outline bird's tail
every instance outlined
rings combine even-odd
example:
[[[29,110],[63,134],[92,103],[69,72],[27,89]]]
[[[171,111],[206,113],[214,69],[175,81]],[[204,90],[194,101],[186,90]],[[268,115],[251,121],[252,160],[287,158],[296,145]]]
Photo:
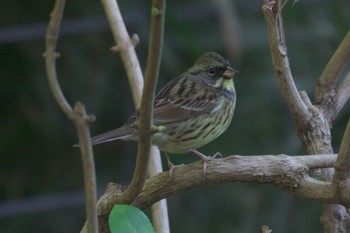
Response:
[[[134,129],[130,127],[122,127],[104,133],[93,137],[89,140],[91,140],[91,144],[94,145],[100,144],[116,140],[121,139],[126,139],[131,136],[132,133]],[[76,144],[72,146],[75,147],[80,147],[80,144]]]

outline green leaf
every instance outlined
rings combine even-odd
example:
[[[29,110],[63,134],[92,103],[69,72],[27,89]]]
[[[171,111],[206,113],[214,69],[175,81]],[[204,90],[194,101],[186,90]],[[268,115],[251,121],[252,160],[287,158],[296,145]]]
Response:
[[[109,225],[111,233],[154,233],[154,230],[148,218],[143,212],[136,208],[129,205],[115,205],[112,210],[109,216]]]

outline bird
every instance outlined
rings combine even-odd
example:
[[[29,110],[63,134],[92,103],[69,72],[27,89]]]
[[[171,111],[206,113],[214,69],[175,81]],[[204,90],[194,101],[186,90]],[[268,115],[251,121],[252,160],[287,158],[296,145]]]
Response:
[[[168,153],[177,154],[181,154],[192,152],[203,160],[203,172],[206,177],[206,169],[207,163],[221,153],[217,153],[213,156],[208,156],[196,150],[214,140],[227,130],[233,117],[236,103],[236,92],[233,78],[237,72],[224,57],[215,52],[206,52],[185,72],[171,80],[164,86],[154,98],[153,119],[153,124],[158,130],[151,137],[152,144],[157,145],[161,152],[165,152],[170,171],[171,177],[175,167],[168,157]],[[140,113],[137,109],[129,118],[124,125],[119,128],[109,131],[91,138],[91,144],[95,145],[116,140],[137,141],[139,134],[137,128],[138,120]]]

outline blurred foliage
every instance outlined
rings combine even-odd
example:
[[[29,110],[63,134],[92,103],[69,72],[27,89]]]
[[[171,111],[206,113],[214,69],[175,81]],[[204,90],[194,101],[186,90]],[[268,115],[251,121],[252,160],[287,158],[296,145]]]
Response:
[[[83,182],[79,151],[71,146],[78,141],[73,125],[62,113],[53,99],[47,83],[42,55],[44,51],[44,33],[49,14],[53,7],[53,1],[2,0],[0,20],[0,73],[1,80],[0,98],[0,232],[78,232],[84,223],[83,195],[75,203],[68,195],[60,199],[62,193],[82,190]],[[288,110],[282,100],[273,72],[265,24],[261,10],[262,1],[168,1],[167,8],[165,38],[160,76],[159,87],[191,66],[197,57],[206,51],[214,50],[229,58],[240,72],[236,79],[238,98],[235,116],[230,128],[224,135],[200,150],[207,154],[214,154],[219,147],[222,154],[301,154],[306,153],[297,138]],[[120,58],[108,49],[114,45],[100,1],[67,1],[61,36],[57,47],[62,56],[58,61],[58,71],[60,82],[68,100],[73,104],[78,100],[84,103],[88,112],[96,115],[98,120],[90,127],[93,135],[121,126],[134,109],[125,73]],[[169,211],[172,232],[236,232],[247,233],[260,231],[261,225],[266,224],[276,232],[320,232],[319,219],[322,205],[308,201],[296,200],[268,185],[246,184],[235,183],[203,187],[169,198]],[[315,84],[320,74],[345,34],[350,28],[350,3],[346,1],[306,0],[297,2],[289,1],[284,8],[285,30],[291,67],[298,87],[312,96]],[[134,167],[136,143],[118,141],[95,147],[98,186],[102,192],[109,181],[128,184]],[[136,50],[143,68],[146,62],[150,14],[150,1],[119,1],[129,33],[138,33],[141,41]],[[349,116],[349,103],[335,122],[333,140],[336,152]],[[180,164],[197,160],[196,156],[191,154],[184,156],[171,155],[173,163]],[[16,212],[13,206],[26,207],[18,201],[38,203],[22,212]],[[60,200],[67,202],[71,201],[71,205],[58,204],[54,205],[46,204],[47,196],[52,197],[50,203]]]

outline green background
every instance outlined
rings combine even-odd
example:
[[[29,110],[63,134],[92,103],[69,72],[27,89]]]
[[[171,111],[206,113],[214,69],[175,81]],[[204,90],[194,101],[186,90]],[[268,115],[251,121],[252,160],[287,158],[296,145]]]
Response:
[[[43,59],[45,30],[54,1],[2,0],[0,4],[0,122],[0,232],[79,232],[85,219],[84,212],[83,180],[79,151],[71,146],[78,141],[73,125],[63,114],[53,99],[48,87]],[[291,117],[279,91],[272,66],[265,22],[261,11],[262,1],[198,1],[169,1],[167,5],[165,37],[158,89],[172,78],[184,72],[205,51],[215,51],[227,57],[235,68],[240,71],[235,80],[238,98],[235,115],[230,127],[220,138],[200,150],[209,156],[219,150],[223,155],[306,154],[297,137]],[[96,115],[97,119],[90,129],[93,135],[121,126],[134,109],[126,76],[119,56],[109,50],[114,44],[100,1],[90,1],[76,0],[67,2],[58,50],[62,54],[57,63],[59,79],[64,93],[71,104],[80,101],[85,104],[88,112]],[[266,224],[276,232],[296,232],[301,233],[320,232],[319,218],[322,210],[320,204],[309,201],[297,200],[271,186],[246,183],[233,183],[197,188],[172,197],[168,199],[171,228],[173,233],[200,232],[234,232],[247,233],[260,232],[261,225]],[[349,28],[350,22],[350,1],[316,1],[306,0],[297,2],[288,1],[283,10],[288,51],[293,74],[299,90],[305,90],[312,98],[315,85],[323,69]],[[94,147],[99,194],[103,192],[108,182],[116,182],[126,185],[130,181],[135,161],[136,143],[118,141]],[[141,39],[136,49],[143,71],[146,64],[150,14],[150,1],[136,1],[120,1],[120,7],[130,34],[137,33]],[[333,143],[336,153],[349,115],[349,103],[334,122]],[[170,156],[175,164],[188,163],[198,160],[194,154]]]

